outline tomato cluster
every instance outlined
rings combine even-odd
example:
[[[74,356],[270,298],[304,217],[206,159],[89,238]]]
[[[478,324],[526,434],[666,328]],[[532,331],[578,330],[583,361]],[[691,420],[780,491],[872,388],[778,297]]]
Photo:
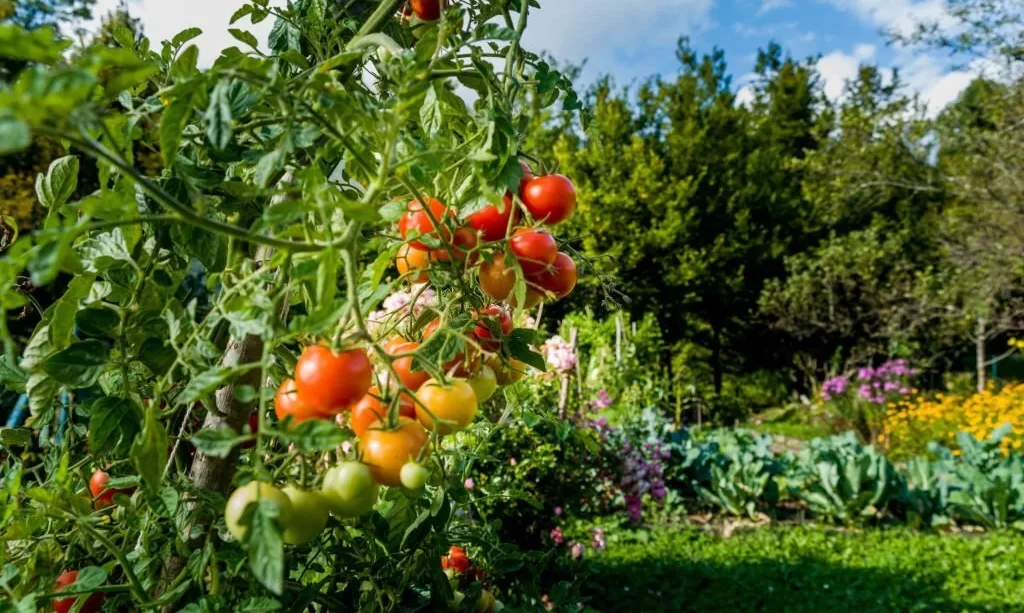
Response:
[[[412,283],[423,283],[429,280],[428,270],[432,262],[455,259],[474,267],[480,253],[489,253],[479,267],[478,280],[484,294],[494,300],[529,309],[543,300],[560,300],[571,294],[578,280],[577,264],[568,254],[561,252],[555,239],[544,226],[554,226],[570,218],[575,211],[577,199],[575,187],[567,177],[557,174],[535,176],[526,164],[522,163],[523,175],[518,192],[518,205],[512,193],[507,193],[500,205],[492,204],[467,216],[464,225],[457,225],[458,212],[435,198],[428,198],[425,205],[418,200],[410,202],[398,223],[398,230],[404,242],[395,261],[400,274]],[[518,305],[514,292],[520,270],[526,285],[524,304]],[[523,211],[540,226],[521,225]]]
[[[466,596],[459,591],[460,583],[460,576],[470,577],[470,575],[476,575],[472,579],[479,579],[483,577],[483,573],[478,572],[474,573],[470,572],[473,567],[472,563],[465,551],[460,546],[451,546],[447,555],[441,557],[441,565],[450,581],[455,595],[453,606],[458,607]],[[497,609],[497,601],[492,593],[485,589],[481,594],[473,610],[477,613],[491,613]]]

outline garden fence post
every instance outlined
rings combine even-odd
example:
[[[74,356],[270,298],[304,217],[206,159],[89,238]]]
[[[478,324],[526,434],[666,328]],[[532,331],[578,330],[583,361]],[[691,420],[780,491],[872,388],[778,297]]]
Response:
[[[569,397],[571,378],[571,372],[563,372],[561,375],[558,409],[558,413],[560,420],[565,418]],[[570,333],[570,345],[574,354],[576,353],[578,330],[574,327]],[[577,369],[578,367],[578,358],[577,360]]]
[[[617,363],[621,363],[622,359],[622,345],[623,327],[622,316],[621,313],[616,315],[616,359]]]

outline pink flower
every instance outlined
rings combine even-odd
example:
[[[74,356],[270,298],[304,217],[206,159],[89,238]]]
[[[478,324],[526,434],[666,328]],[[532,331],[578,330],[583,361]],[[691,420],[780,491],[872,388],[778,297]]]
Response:
[[[564,542],[564,536],[559,527],[555,527],[550,531],[550,536],[555,543],[559,545]]]
[[[468,490],[473,490],[475,487],[475,481],[471,478],[467,478],[464,482],[464,487]]]
[[[515,457],[511,457],[509,460],[510,465],[511,465],[515,466],[517,463],[517,461]]]
[[[584,554],[585,550],[585,545],[581,543],[572,543],[571,546],[571,555],[574,560],[578,560],[582,558]]]
[[[557,516],[561,516],[563,511],[562,507],[557,505],[554,509],[554,514]]]

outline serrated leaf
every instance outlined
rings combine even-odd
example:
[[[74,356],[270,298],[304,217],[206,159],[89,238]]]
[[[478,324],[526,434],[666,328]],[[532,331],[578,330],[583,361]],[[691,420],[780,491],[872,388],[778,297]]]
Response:
[[[204,116],[207,137],[213,149],[222,150],[229,145],[233,136],[232,114],[230,100],[230,82],[226,80],[220,80],[211,92],[209,102]]]
[[[185,48],[178,56],[175,60],[171,70],[171,76],[174,78],[180,78],[193,76],[197,73],[197,69],[199,56],[199,51],[197,46],[193,44]]]
[[[25,392],[28,375],[19,368],[17,364],[12,364],[6,355],[0,356],[0,384],[9,390],[20,393]]]
[[[72,345],[46,359],[42,364],[44,371],[57,381],[72,388],[84,388],[93,385],[102,373],[109,357],[109,350],[100,340],[90,339]]]
[[[420,120],[424,130],[429,136],[434,136],[439,132],[443,122],[443,117],[437,94],[434,87],[430,87],[427,91],[422,105],[420,109]]]
[[[250,504],[245,515],[248,520],[247,547],[250,567],[257,580],[272,593],[280,595],[283,591],[284,575],[284,552],[282,531],[277,519],[280,513],[280,507],[271,500],[261,499],[254,504]]]
[[[261,188],[265,188],[269,186],[283,169],[285,161],[287,156],[285,150],[281,147],[268,152],[261,157],[255,168],[254,179],[257,186]]]
[[[130,456],[146,490],[152,493],[157,493],[160,489],[164,467],[167,463],[168,451],[168,435],[160,420],[160,409],[157,403],[152,403],[146,410],[146,415],[142,431],[136,437],[130,452]]]
[[[178,404],[188,404],[196,401],[212,393],[219,387],[236,377],[258,365],[251,364],[246,366],[215,367],[196,376],[189,382],[177,399]]]
[[[290,429],[278,432],[278,437],[282,442],[294,444],[299,453],[310,453],[335,449],[352,436],[349,430],[340,427],[332,421],[326,420],[309,420],[293,425]]]
[[[46,174],[40,174],[37,178],[36,186],[37,196],[41,205],[48,208],[55,208],[64,204],[77,187],[79,168],[78,157],[69,155],[59,158],[51,163]]]
[[[216,458],[227,458],[236,446],[251,439],[247,436],[240,436],[238,432],[226,426],[215,429],[204,429],[194,435],[190,439],[199,453]]]
[[[249,15],[254,11],[253,6],[248,4],[243,6],[234,12],[230,20],[229,25],[232,25],[240,19],[245,16]]]

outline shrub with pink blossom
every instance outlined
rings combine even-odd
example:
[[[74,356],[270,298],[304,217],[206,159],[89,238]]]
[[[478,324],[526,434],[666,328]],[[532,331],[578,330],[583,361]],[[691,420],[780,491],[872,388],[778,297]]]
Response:
[[[851,426],[857,429],[865,439],[870,441],[874,439],[884,420],[888,405],[895,403],[913,392],[913,380],[918,374],[917,370],[911,368],[907,360],[902,358],[887,361],[877,367],[865,366],[858,368],[855,373],[835,376],[825,381],[821,389],[821,397],[834,411],[848,420]]]

